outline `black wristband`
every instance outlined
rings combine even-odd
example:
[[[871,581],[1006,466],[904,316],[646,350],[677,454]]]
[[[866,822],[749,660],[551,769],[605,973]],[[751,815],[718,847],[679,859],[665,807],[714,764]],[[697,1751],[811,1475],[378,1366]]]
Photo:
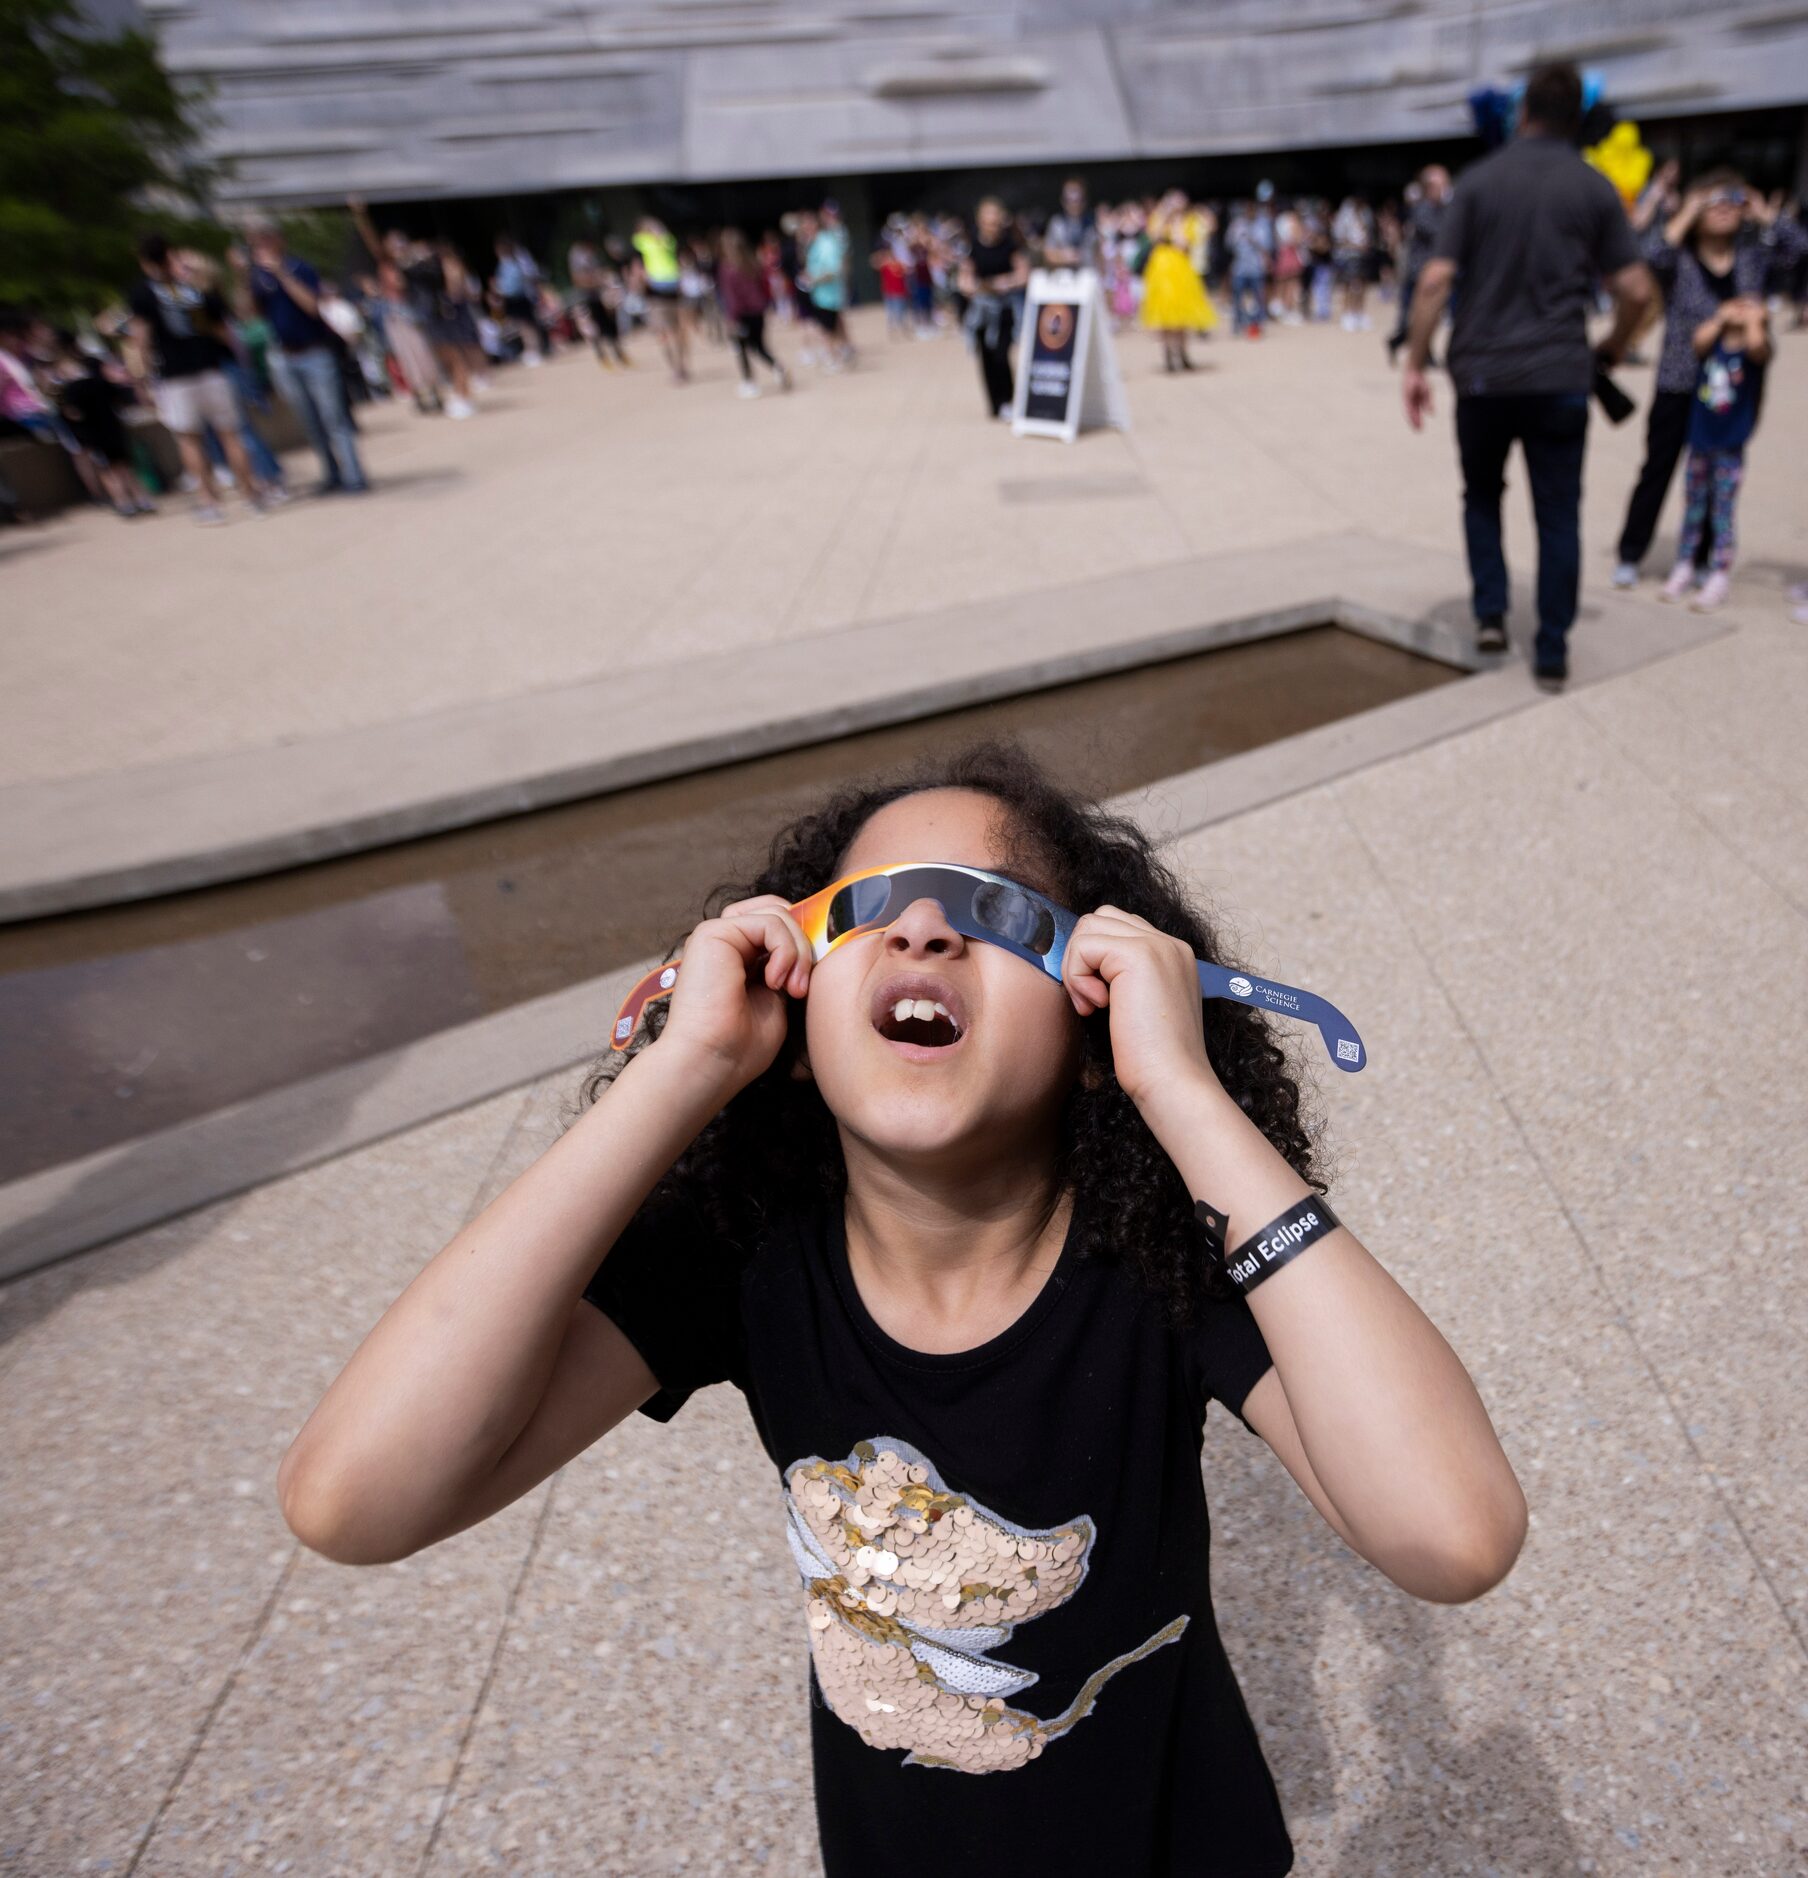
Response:
[[[1214,1259],[1222,1259],[1225,1249],[1225,1236],[1227,1228],[1227,1215],[1223,1209],[1206,1201],[1199,1201],[1195,1208],[1194,1218],[1206,1235]]]
[[[1318,1239],[1337,1228],[1340,1223],[1323,1197],[1310,1194],[1243,1243],[1227,1260],[1227,1272],[1238,1291],[1246,1295],[1274,1271],[1292,1260]]]

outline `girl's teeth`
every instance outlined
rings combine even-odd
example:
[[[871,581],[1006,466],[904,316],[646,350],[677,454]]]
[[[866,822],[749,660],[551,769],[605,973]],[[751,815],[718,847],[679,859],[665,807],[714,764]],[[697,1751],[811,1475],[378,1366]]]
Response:
[[[927,1023],[937,1016],[946,1019],[959,1035],[960,1027],[946,1006],[938,1000],[900,998],[893,1006],[892,1017],[895,1022],[902,1023],[913,1019]]]

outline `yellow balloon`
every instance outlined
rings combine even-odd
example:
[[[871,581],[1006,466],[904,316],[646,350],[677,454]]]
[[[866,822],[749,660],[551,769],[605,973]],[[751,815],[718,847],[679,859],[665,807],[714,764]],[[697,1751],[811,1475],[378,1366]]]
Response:
[[[1584,152],[1586,159],[1607,177],[1629,206],[1635,201],[1649,180],[1654,161],[1652,152],[1642,144],[1639,128],[1632,120],[1624,120],[1616,124],[1604,140]]]

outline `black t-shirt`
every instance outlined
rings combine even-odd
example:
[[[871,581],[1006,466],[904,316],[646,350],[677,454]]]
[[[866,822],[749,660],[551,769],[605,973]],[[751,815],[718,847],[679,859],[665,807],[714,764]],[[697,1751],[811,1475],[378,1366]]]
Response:
[[[969,254],[979,292],[998,291],[994,284],[998,278],[1012,273],[1022,246],[1014,230],[1007,230],[997,242],[975,241]]]
[[[456,317],[456,308],[450,297],[443,263],[437,255],[428,253],[410,260],[402,270],[406,284],[409,304],[417,319],[426,322],[447,322]]]
[[[1458,273],[1448,368],[1459,395],[1590,392],[1594,367],[1585,324],[1596,282],[1639,260],[1639,251],[1616,189],[1563,139],[1543,135],[1518,138],[1462,173],[1437,235],[1435,255],[1455,262]]]
[[[158,375],[165,379],[189,377],[220,368],[233,354],[223,338],[227,316],[225,303],[217,291],[150,279],[143,276],[129,294],[129,309],[149,324]]]
[[[584,1292],[633,1342],[662,1386],[641,1412],[668,1421],[694,1388],[729,1379],[743,1391],[775,1477],[736,1489],[770,1496],[799,1574],[799,1645],[810,1649],[815,1798],[828,1878],[920,1878],[928,1846],[970,1860],[986,1847],[1001,1869],[1155,1878],[1271,1878],[1292,1868],[1293,1851],[1275,1788],[1215,1625],[1208,1577],[1209,1525],[1199,1457],[1208,1399],[1237,1411],[1271,1359],[1246,1302],[1227,1298],[1187,1332],[1164,1327],[1154,1300],[1117,1264],[1081,1259],[1073,1227],[1042,1291],[1011,1327],[978,1348],[948,1355],[913,1352],[886,1335],[862,1305],[848,1264],[841,1206],[805,1206],[769,1223],[749,1252],[725,1248],[683,1201],[643,1207]]]
[[[57,388],[57,405],[79,443],[116,461],[128,454],[119,411],[132,400],[129,390],[107,379],[96,366],[68,379]]]

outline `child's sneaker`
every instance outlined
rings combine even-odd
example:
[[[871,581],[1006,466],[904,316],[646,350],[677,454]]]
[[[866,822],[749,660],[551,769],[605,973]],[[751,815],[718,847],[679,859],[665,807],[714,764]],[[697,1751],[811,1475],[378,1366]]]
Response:
[[[759,387],[751,381],[742,380],[737,387],[737,395],[742,399],[757,399],[761,395]]]
[[[1621,561],[1616,566],[1611,578],[1611,583],[1616,589],[1627,590],[1636,587],[1639,577],[1639,570],[1635,562]]]
[[[1725,603],[1730,591],[1730,574],[1717,570],[1708,575],[1691,601],[1691,610],[1701,613],[1713,612]]]
[[[1687,561],[1678,563],[1659,590],[1660,599],[1672,603],[1680,602],[1690,595],[1695,585],[1695,575],[1693,565]]]

